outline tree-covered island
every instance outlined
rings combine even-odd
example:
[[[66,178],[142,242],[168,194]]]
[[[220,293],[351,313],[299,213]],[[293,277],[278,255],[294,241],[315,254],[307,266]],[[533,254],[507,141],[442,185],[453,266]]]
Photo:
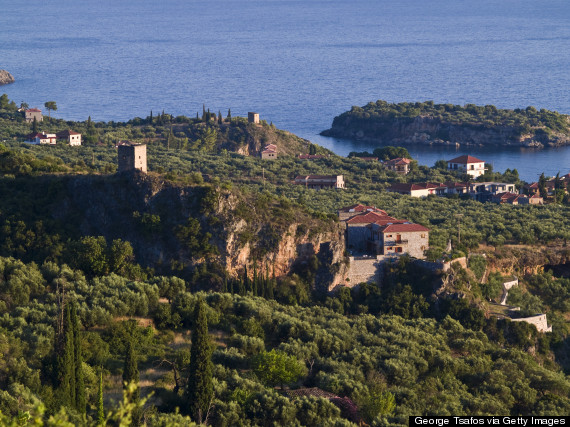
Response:
[[[462,106],[450,104],[436,104],[432,101],[409,103],[391,103],[379,100],[361,107],[353,106],[350,110],[334,118],[331,128],[322,132],[321,135],[350,139],[376,141],[381,144],[448,144],[506,146],[532,146],[536,147],[565,145],[570,144],[570,116],[530,106],[524,109],[499,109],[492,105],[480,106],[469,104]]]

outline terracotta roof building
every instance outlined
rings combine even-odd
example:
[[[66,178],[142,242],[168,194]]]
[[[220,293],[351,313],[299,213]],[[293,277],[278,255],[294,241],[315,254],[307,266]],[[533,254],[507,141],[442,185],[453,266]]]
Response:
[[[469,155],[462,155],[451,160],[447,161],[448,165],[448,169],[451,171],[460,171],[472,176],[477,177],[483,175],[485,171],[484,161]]]
[[[265,146],[261,152],[261,157],[262,159],[266,159],[273,160],[277,158],[277,146],[273,144],[268,144],[270,145]]]
[[[62,140],[69,144],[71,146],[80,146],[82,142],[81,134],[77,132],[70,130],[65,130],[57,133],[56,136],[58,140]]]
[[[25,110],[25,121],[29,123],[33,122],[35,117],[35,121],[39,122],[43,121],[43,118],[41,110],[36,108],[33,108]]]
[[[342,189],[346,187],[344,182],[343,175],[307,175],[305,176],[297,176],[294,181],[294,183],[300,185],[304,185],[308,188],[315,189]]]
[[[347,245],[349,250],[356,253],[380,255],[395,255],[408,254],[413,257],[421,259],[425,258],[424,252],[429,248],[429,229],[419,224],[415,224],[405,219],[397,219],[383,213],[369,211],[354,216],[346,221],[347,229]]]
[[[407,158],[396,158],[390,160],[384,161],[383,164],[386,168],[399,174],[405,175],[409,173],[411,160]]]

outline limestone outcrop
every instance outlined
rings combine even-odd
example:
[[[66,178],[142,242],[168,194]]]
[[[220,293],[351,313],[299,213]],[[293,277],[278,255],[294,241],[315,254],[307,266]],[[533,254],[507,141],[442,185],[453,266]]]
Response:
[[[16,82],[15,81],[14,77],[7,71],[5,70],[0,70],[0,85],[4,85],[12,83]]]

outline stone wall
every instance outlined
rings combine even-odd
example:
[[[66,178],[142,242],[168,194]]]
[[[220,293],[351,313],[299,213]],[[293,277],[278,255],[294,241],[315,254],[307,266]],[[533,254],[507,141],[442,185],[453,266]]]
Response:
[[[510,319],[514,322],[524,322],[535,325],[539,332],[552,332],[552,326],[548,326],[547,321],[547,314],[540,314],[538,315],[524,318]]]
[[[350,257],[350,262],[348,272],[346,276],[344,285],[348,287],[353,287],[363,282],[369,283],[380,284],[383,274],[383,265],[386,259],[385,257],[378,255],[378,256],[369,258],[359,257]]]

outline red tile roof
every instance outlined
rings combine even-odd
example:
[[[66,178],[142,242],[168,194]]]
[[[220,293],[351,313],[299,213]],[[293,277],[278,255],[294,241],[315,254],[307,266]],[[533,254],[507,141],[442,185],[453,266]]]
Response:
[[[384,160],[384,164],[389,166],[404,165],[410,164],[411,160],[407,158],[400,158],[402,157],[393,159],[385,161]]]
[[[380,220],[386,220],[388,219],[396,221],[396,219],[390,217],[385,214],[374,212],[367,212],[353,217],[347,221],[347,224],[370,224]]]
[[[448,161],[446,162],[450,163],[469,164],[472,163],[484,163],[484,161],[469,155],[463,155],[458,157]]]
[[[424,231],[428,233],[429,229],[421,225],[417,224],[391,224],[393,225],[388,225],[383,229],[383,233],[392,232],[419,232]]]
[[[36,108],[30,108],[32,109],[27,109],[26,112],[41,112],[41,110]]]

